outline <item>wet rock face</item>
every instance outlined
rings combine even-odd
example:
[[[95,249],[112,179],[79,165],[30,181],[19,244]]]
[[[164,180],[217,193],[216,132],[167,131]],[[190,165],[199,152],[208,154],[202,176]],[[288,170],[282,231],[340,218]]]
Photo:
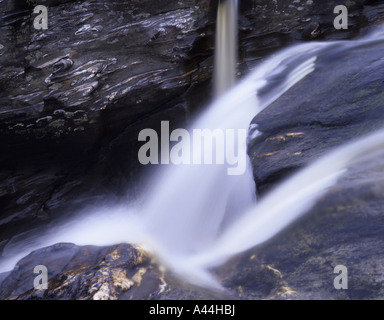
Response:
[[[242,298],[294,299],[383,299],[384,268],[383,231],[384,226],[383,201],[383,176],[382,151],[380,153],[357,162],[350,166],[349,170],[309,212],[292,226],[268,242],[248,252],[226,266],[220,273],[225,278],[224,282],[227,287],[234,288],[236,293]],[[336,266],[344,266],[348,272],[347,277],[348,290],[337,290],[334,285],[335,279],[340,273],[335,271]]]
[[[53,299],[78,300],[111,300],[124,299],[128,300],[149,299],[154,295],[164,290],[165,283],[162,279],[162,274],[143,250],[129,245],[119,245],[108,247],[95,247],[91,246],[79,247],[72,244],[58,244],[53,246],[33,252],[18,263],[13,272],[7,275],[0,286],[0,299],[19,300]],[[35,279],[39,274],[39,272],[34,273],[35,266],[45,266],[48,271],[48,289],[34,287]],[[38,284],[43,284],[42,280]]]
[[[0,84],[1,120],[0,133],[33,137],[83,136],[89,132],[88,140],[95,134],[113,129],[119,130],[157,110],[171,108],[179,103],[194,108],[185,97],[186,90],[210,79],[211,64],[203,66],[202,62],[212,55],[215,11],[216,3],[207,0],[175,2],[159,1],[155,5],[147,1],[117,1],[100,4],[96,1],[42,1],[49,9],[49,29],[38,31],[33,28],[34,13],[23,1],[4,1],[3,7],[8,8],[1,18],[2,49],[0,58],[1,72]],[[352,17],[360,17],[352,21],[349,31],[335,33],[333,27],[333,10],[338,1],[309,1],[305,2],[279,1],[274,5],[269,1],[254,2],[248,1],[243,5],[240,25],[241,57],[245,62],[261,58],[251,47],[258,46],[260,51],[276,49],[288,43],[305,39],[307,31],[315,38],[324,38],[331,33],[340,38],[348,38],[355,34],[365,18],[360,12],[364,1],[346,2]],[[53,112],[63,109],[68,112],[85,111],[88,117],[83,121],[72,121],[64,117],[59,118]],[[38,121],[52,116],[51,121]]]
[[[70,212],[78,210],[82,205],[107,196],[125,195],[128,188],[133,187],[143,167],[138,164],[138,134],[141,129],[160,126],[160,120],[168,120],[174,123],[185,123],[190,107],[207,102],[212,62],[214,24],[213,5],[208,1],[186,1],[182,2],[154,1],[41,1],[48,9],[49,26],[47,30],[34,30],[33,25],[33,5],[28,6],[25,1],[4,0],[0,4],[0,150],[1,177],[0,182],[0,216],[0,251],[12,237],[41,225],[71,208]]]
[[[253,1],[240,1],[240,8],[242,13],[240,17],[240,36],[241,42],[240,55],[244,62],[242,66],[243,70],[249,70],[262,58],[280,48],[295,43],[306,41],[315,41],[340,40],[349,39],[359,34],[360,30],[379,20],[378,10],[372,10],[377,13],[372,16],[364,9],[370,5],[378,1],[365,1],[361,0],[355,1],[332,1],[303,0],[299,1],[279,0],[277,1],[259,0]],[[349,14],[347,30],[335,30],[334,25],[334,20],[338,14],[334,14],[334,8],[339,5],[345,5]]]
[[[254,168],[254,175],[259,193],[264,193],[288,175],[316,159],[323,154],[340,145],[382,127],[383,119],[383,84],[381,77],[384,67],[381,57],[381,43],[368,48],[350,48],[336,51],[331,54],[321,53],[316,63],[316,71],[302,81],[253,119],[253,123],[257,125],[261,135],[250,144],[249,152]]]
[[[103,118],[109,118],[105,114],[117,109],[121,115],[112,121],[125,121],[125,127],[166,104],[173,106],[170,102],[184,92],[191,84],[191,76],[199,69],[193,57],[186,58],[194,47],[195,43],[207,36],[203,32],[209,12],[208,2],[195,3],[190,9],[188,5],[159,3],[151,6],[146,2],[119,1],[102,4],[96,1],[69,1],[48,3],[49,19],[49,30],[34,30],[32,21],[34,17],[28,10],[16,12],[11,11],[3,15],[2,42],[3,50],[0,60],[2,69],[0,82],[1,92],[1,134],[26,135],[39,138],[71,134],[76,135],[90,127],[96,131],[101,130],[100,118],[103,110]],[[85,110],[87,117],[84,121],[68,121],[71,117],[60,117],[54,112],[63,109],[68,113]],[[14,22],[9,21],[17,12],[19,18]],[[117,129],[123,123],[113,123]],[[53,117],[48,121],[40,121],[48,117]]]
[[[221,271],[227,287],[236,288],[235,292],[242,297],[277,299],[380,299],[383,295],[383,261],[382,238],[383,231],[382,174],[382,153],[367,155],[366,159],[354,163],[340,180],[305,217],[273,239],[241,256]],[[316,72],[308,76],[252,120],[262,134],[251,142],[249,152],[253,164],[255,181],[260,195],[273,191],[273,187],[295,172],[336,147],[383,127],[383,84],[382,42],[375,45],[321,54],[316,63]],[[348,290],[337,290],[334,286],[336,266],[345,266],[348,270]],[[265,278],[266,272],[274,277]]]

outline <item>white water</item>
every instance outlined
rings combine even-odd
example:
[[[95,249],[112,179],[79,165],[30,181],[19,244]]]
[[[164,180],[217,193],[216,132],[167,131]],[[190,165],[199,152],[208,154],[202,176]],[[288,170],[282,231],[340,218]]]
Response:
[[[148,191],[148,202],[140,209],[146,234],[151,235],[153,245],[157,247],[156,252],[165,248],[173,254],[182,256],[199,252],[212,245],[223,230],[249,209],[255,205],[255,187],[251,167],[247,156],[247,170],[245,174],[238,176],[229,176],[225,165],[168,166],[157,176],[152,181],[152,189]],[[310,45],[288,49],[260,66],[252,75],[209,107],[192,126],[193,129],[200,128],[219,129],[247,129],[253,117],[272,101],[276,99],[292,86],[314,70],[315,52],[325,45],[317,44],[316,46]],[[266,78],[279,70],[284,70],[283,65],[294,56],[298,64],[288,72],[285,79],[270,92],[266,101],[257,101],[257,90],[263,87],[266,83]],[[246,154],[246,139],[237,148],[240,153]]]
[[[219,287],[218,283],[208,270],[226,261],[232,255],[253,247],[271,238],[307,211],[337,179],[346,169],[352,159],[384,147],[384,132],[380,132],[337,150],[308,167],[280,186],[271,194],[255,205],[255,189],[249,164],[246,174],[239,176],[228,176],[226,165],[197,165],[167,166],[153,177],[151,188],[147,190],[145,205],[138,206],[97,207],[86,217],[54,228],[44,235],[32,235],[28,241],[10,243],[5,249],[0,271],[6,271],[12,268],[16,261],[33,250],[60,242],[71,242],[80,245],[109,245],[125,242],[141,244],[154,252],[163,264],[187,281],[204,286]],[[288,48],[260,64],[246,79],[212,104],[190,128],[247,129],[252,118],[294,85],[316,69],[316,59],[323,51],[365,45],[383,38],[383,33],[362,40],[327,43],[309,43]],[[256,93],[266,86],[270,89],[261,98]],[[239,145],[239,153],[246,150],[246,140]],[[269,87],[272,78],[275,84]]]

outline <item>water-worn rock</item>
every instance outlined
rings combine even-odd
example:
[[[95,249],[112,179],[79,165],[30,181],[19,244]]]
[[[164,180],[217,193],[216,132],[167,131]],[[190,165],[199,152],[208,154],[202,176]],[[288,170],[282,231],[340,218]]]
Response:
[[[271,240],[241,256],[221,271],[224,276],[226,285],[231,288],[237,287],[236,292],[242,298],[295,299],[382,299],[384,281],[382,235],[384,231],[383,198],[383,151],[353,164],[348,171],[305,217]],[[263,196],[295,171],[307,165],[334,148],[383,127],[383,108],[384,104],[382,75],[384,71],[382,56],[383,41],[379,41],[373,45],[326,52],[319,55],[316,71],[300,82],[252,120],[262,134],[251,142],[249,151],[259,194]],[[340,265],[348,268],[348,290],[335,290],[335,267]],[[281,281],[277,284],[265,278],[266,270],[271,270]]]
[[[0,274],[0,299],[5,300],[128,300],[203,299],[227,299],[232,296],[221,292],[211,291],[204,288],[195,287],[169,273],[165,268],[158,264],[156,259],[140,247],[127,244],[122,244],[104,247],[88,246],[78,246],[68,243],[61,243],[37,250],[20,260],[11,272]],[[48,272],[48,278],[46,283],[40,278],[41,271],[33,271],[37,267],[44,266]],[[46,284],[48,288],[35,288],[35,284],[39,285]]]
[[[249,152],[253,164],[255,180],[260,193],[265,192],[272,185],[297,169],[307,164],[333,148],[382,127],[384,114],[383,109],[384,103],[382,75],[384,71],[384,64],[382,58],[382,51],[383,41],[371,46],[345,47],[339,50],[331,50],[321,52],[316,62],[316,71],[307,77],[253,119],[261,135],[250,143]]]
[[[280,48],[295,43],[306,41],[313,41],[338,40],[349,39],[359,34],[360,30],[365,28],[382,19],[378,8],[372,10],[365,10],[371,5],[380,1],[361,0],[353,1],[340,1],[336,0],[318,1],[314,0],[307,1],[303,0],[299,1],[281,0],[276,1],[260,0],[256,1],[241,1],[240,6],[243,13],[240,18],[240,36],[241,42],[240,51],[240,55],[244,61],[242,67],[246,70],[253,67],[260,59]],[[348,29],[339,30],[335,30],[334,25],[334,20],[337,16],[334,12],[334,8],[339,5],[345,5],[348,10]],[[373,11],[377,13],[372,15]]]
[[[209,84],[212,68],[214,6],[208,0],[175,2],[154,1],[41,1],[49,10],[49,26],[47,30],[34,30],[33,25],[33,6],[22,0],[17,1],[5,0],[0,3],[0,150],[0,203],[1,209],[0,218],[1,248],[14,236],[30,230],[68,212],[78,211],[83,204],[112,195],[124,196],[129,188],[134,188],[138,178],[136,172],[142,169],[137,159],[138,133],[142,128],[159,127],[161,119],[180,123],[185,121],[191,106],[207,100],[209,96]],[[194,91],[207,94],[196,95]]]
[[[162,272],[152,263],[148,254],[141,249],[128,245],[119,245],[108,247],[97,247],[91,246],[79,247],[72,244],[58,244],[53,246],[33,252],[18,263],[13,271],[7,275],[0,286],[0,299],[19,300],[53,299],[78,300],[111,300],[124,299],[128,300],[149,299],[154,295],[164,291],[166,284],[162,278]],[[48,271],[48,279],[47,288],[34,288],[35,278],[39,276],[39,272],[34,273],[35,266],[45,266]],[[36,282],[41,285],[44,281],[40,280]]]
[[[306,215],[289,228],[269,241],[237,258],[220,271],[226,286],[235,291],[241,298],[296,299],[384,299],[384,265],[383,232],[384,228],[383,173],[384,165],[382,161],[383,151],[379,153],[361,160],[351,165],[348,171]],[[333,284],[340,271],[335,272],[336,266],[345,266],[348,273],[343,283],[348,285],[348,290],[337,290]]]

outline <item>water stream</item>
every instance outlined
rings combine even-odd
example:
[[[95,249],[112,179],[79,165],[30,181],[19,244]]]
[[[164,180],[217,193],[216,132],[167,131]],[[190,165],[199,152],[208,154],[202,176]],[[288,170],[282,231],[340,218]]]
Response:
[[[236,81],[237,49],[238,51],[237,40],[237,16],[238,0],[222,0],[219,4],[217,16],[216,33],[215,54],[214,85],[215,95],[218,97],[235,85]]]
[[[12,243],[5,248],[0,271],[6,271],[12,268],[17,261],[32,250],[61,242],[71,242],[80,245],[109,245],[123,242],[138,243],[154,253],[162,263],[186,280],[199,285],[220,288],[218,282],[210,271],[233,255],[253,247],[273,237],[310,209],[347,169],[350,162],[360,156],[384,148],[384,130],[337,149],[301,171],[260,201],[256,201],[255,190],[250,162],[246,154],[248,137],[239,135],[233,140],[235,153],[244,157],[244,171],[240,174],[230,174],[228,170],[234,167],[233,163],[207,164],[187,164],[163,166],[153,178],[142,205],[124,205],[92,208],[86,217],[54,228],[44,235],[33,235],[28,242]],[[383,32],[381,31],[360,40],[322,43],[312,42],[290,47],[263,61],[241,82],[225,93],[231,84],[219,85],[221,94],[198,118],[189,128],[190,133],[197,129],[224,130],[249,130],[250,122],[256,115],[317,68],[317,60],[323,53],[367,46],[384,40]],[[219,10],[219,17],[233,16],[224,10],[236,10],[236,1]],[[192,153],[209,151],[200,146],[201,150],[192,149]],[[257,128],[252,128],[252,138],[258,135]],[[219,23],[225,24],[227,19],[219,19]],[[233,74],[232,65],[228,73]],[[224,69],[225,65],[218,66]]]

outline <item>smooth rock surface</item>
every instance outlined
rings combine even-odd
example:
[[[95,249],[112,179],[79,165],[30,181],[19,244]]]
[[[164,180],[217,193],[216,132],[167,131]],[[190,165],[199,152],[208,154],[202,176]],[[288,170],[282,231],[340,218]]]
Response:
[[[78,247],[72,244],[59,244],[33,252],[18,263],[13,272],[4,279],[0,286],[0,299],[19,300],[48,300],[52,299],[71,300],[111,300],[124,299],[128,300],[151,299],[152,295],[162,291],[166,284],[162,278],[162,274],[143,250],[129,245],[119,245],[108,247],[96,247],[92,246]],[[44,265],[48,271],[48,289],[34,289],[34,279],[39,275],[34,273],[35,265]]]
[[[349,170],[305,216],[271,240],[231,261],[219,273],[225,278],[224,283],[243,299],[278,299],[331,300],[335,299],[350,300],[381,300],[384,295],[384,267],[383,232],[384,228],[383,175],[382,151],[378,154],[367,156],[350,166]],[[347,276],[348,290],[337,290],[334,286],[334,282],[339,273],[334,273],[336,266],[345,266],[348,272]]]
[[[384,103],[382,75],[384,71],[384,64],[382,58],[382,51],[383,41],[374,45],[339,49],[320,52],[316,63],[316,70],[253,119],[253,123],[257,125],[259,130],[262,134],[249,144],[249,152],[253,165],[256,184],[259,192],[262,193],[295,170],[304,166],[336,147],[381,128],[384,115],[383,111]]]

